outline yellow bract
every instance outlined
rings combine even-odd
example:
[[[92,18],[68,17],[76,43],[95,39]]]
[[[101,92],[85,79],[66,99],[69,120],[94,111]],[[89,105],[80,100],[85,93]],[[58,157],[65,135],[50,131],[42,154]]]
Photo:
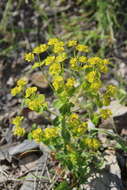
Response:
[[[48,45],[46,44],[42,44],[38,46],[33,49],[33,53],[38,54],[42,53],[46,51],[47,51],[48,47]]]
[[[34,99],[29,99],[29,98],[25,100],[25,102],[29,109],[34,111],[39,112],[41,111],[41,108],[46,107],[47,107],[47,102],[45,102],[45,96],[42,94],[37,95]]]
[[[54,90],[57,90],[63,87],[64,81],[63,77],[58,75],[59,76],[55,76],[55,77],[52,84],[54,85],[52,86],[56,89]]]
[[[48,45],[56,45],[54,44],[58,43],[59,40],[56,38],[51,38],[50,40],[49,38]]]
[[[75,87],[73,86],[77,83],[76,82],[74,78],[68,78],[66,83],[66,87],[69,88]]]
[[[12,119],[12,124],[14,124],[14,125],[19,127],[20,126],[22,121],[24,117],[22,116],[16,116],[16,117]]]
[[[27,84],[27,80],[23,78],[22,78],[18,80],[17,83],[18,86],[22,86],[22,87],[26,85]]]
[[[23,78],[19,79],[17,82],[17,86],[11,89],[11,92],[12,96],[16,96],[16,95],[21,93],[21,91],[25,88],[23,87],[27,84],[27,80]]]
[[[45,64],[45,65],[49,65],[53,63],[55,60],[55,56],[49,56],[44,60]]]
[[[74,126],[74,128],[72,128],[72,132],[76,134],[77,135],[84,135],[84,134],[87,130],[88,129],[88,125],[87,122],[84,122],[80,124],[79,122],[79,124]]]
[[[32,132],[32,138],[37,142],[41,142],[43,137],[43,132],[41,128],[38,128],[33,131]]]
[[[104,109],[100,110],[100,115],[104,120],[108,118],[112,115],[112,113],[110,109]]]
[[[84,63],[88,62],[87,61],[87,57],[83,56],[81,56],[78,58],[79,62]]]
[[[105,65],[110,64],[111,64],[109,60],[107,59],[103,59],[103,64],[107,64]]]
[[[69,117],[68,122],[69,120],[69,124],[73,125],[71,126],[76,126],[80,124],[79,119],[79,118],[78,114],[74,113],[72,113]]]
[[[72,69],[77,70],[78,68],[78,64],[77,66],[78,60],[78,58],[74,57],[73,56],[70,60],[70,64]]]
[[[15,126],[13,130],[13,134],[17,136],[24,136],[25,132],[25,129],[18,126]]]
[[[76,119],[80,119],[79,118],[78,114],[74,113],[72,113],[69,118],[70,118],[70,121],[72,121]]]
[[[51,138],[56,138],[59,134],[59,128],[55,127],[51,127],[53,128],[46,128],[44,131],[44,136],[46,140],[53,139]]]
[[[89,50],[88,46],[80,44],[79,43],[76,47],[76,50],[82,52],[89,52]]]
[[[117,90],[116,86],[112,85],[108,85],[106,91],[106,95],[109,96],[114,96],[116,94]]]
[[[102,83],[99,79],[98,81],[94,81],[93,84],[92,82],[90,88],[97,91],[102,87]]]
[[[52,75],[58,75],[61,71],[61,65],[58,63],[52,63],[54,64],[50,65],[49,69],[49,73]]]
[[[89,147],[87,148],[98,150],[96,149],[100,148],[101,144],[99,140],[95,138],[87,137],[85,139],[84,137],[83,143],[87,146]]]
[[[88,59],[88,63],[92,65],[98,65],[102,64],[102,59],[98,57],[92,57]]]
[[[110,97],[105,94],[105,95],[102,96],[102,103],[104,106],[108,106],[110,103]]]
[[[64,47],[58,44],[55,44],[53,50],[54,53],[60,53],[64,51]]]
[[[108,67],[105,65],[101,64],[100,66],[99,64],[99,68],[100,72],[107,73],[108,71]]]
[[[27,53],[24,55],[24,59],[29,62],[33,61],[34,59],[34,54],[32,53]]]
[[[25,98],[28,98],[29,97],[37,91],[37,87],[28,87],[26,90]]]
[[[12,87],[11,92],[12,96],[16,96],[16,95],[21,93],[22,89],[22,86],[17,86],[13,88]]]
[[[62,53],[60,53],[56,58],[56,62],[61,63],[59,62],[63,62],[67,57],[67,54],[64,52]]]
[[[88,82],[93,83],[95,80],[96,82],[97,76],[97,72],[96,71],[93,71],[89,72],[86,76],[86,80],[87,78]]]
[[[75,40],[69,40],[67,44],[69,46],[67,47],[72,47],[77,45],[77,41]]]

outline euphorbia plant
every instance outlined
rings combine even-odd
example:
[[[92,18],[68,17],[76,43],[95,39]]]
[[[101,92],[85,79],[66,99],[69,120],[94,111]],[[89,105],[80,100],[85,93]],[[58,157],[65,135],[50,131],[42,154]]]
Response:
[[[62,167],[72,175],[73,181],[70,187],[77,186],[88,181],[86,180],[96,171],[101,168],[103,163],[102,148],[101,142],[98,138],[98,130],[95,129],[100,119],[106,119],[112,115],[111,111],[106,106],[110,105],[110,101],[114,96],[116,92],[116,88],[113,84],[106,85],[102,79],[102,75],[108,72],[108,66],[110,63],[108,59],[102,59],[98,57],[92,57],[88,55],[90,50],[89,50],[88,46],[80,44],[76,40],[71,40],[65,43],[58,39],[54,38],[49,40],[46,44],[42,44],[34,48],[32,52],[26,53],[24,57],[31,65],[32,69],[40,69],[51,87],[53,93],[54,101],[49,103],[47,102],[44,94],[40,94],[35,86],[27,87],[27,81],[23,78],[18,80],[16,86],[10,91],[13,96],[20,94],[22,98],[22,105],[27,108],[40,114],[46,112],[51,112],[55,116],[51,123],[53,124],[43,129],[40,126],[35,129],[31,129],[28,136],[32,139],[39,143],[42,142],[48,146],[54,154],[56,159],[60,162]],[[23,118],[21,115],[12,119],[12,124],[14,124],[13,133],[19,137],[25,134],[25,130],[21,125]],[[89,121],[95,124],[95,128],[91,128],[89,125]],[[50,110],[54,107],[54,111]]]

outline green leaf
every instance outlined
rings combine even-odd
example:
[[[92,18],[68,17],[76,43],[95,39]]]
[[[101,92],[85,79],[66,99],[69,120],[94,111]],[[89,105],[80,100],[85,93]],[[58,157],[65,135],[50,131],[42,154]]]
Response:
[[[32,133],[30,132],[27,136],[28,140],[32,140]]]
[[[56,109],[60,109],[63,105],[64,103],[60,100],[55,100],[53,103],[53,107],[58,108]]]
[[[33,124],[32,125],[32,130],[36,129],[37,128],[37,124],[35,123]]]
[[[61,114],[70,114],[70,110],[72,106],[73,108],[74,104],[70,103],[65,103],[60,109]]]
[[[68,130],[63,128],[61,134],[62,132],[62,136],[65,142],[65,143],[69,143],[70,141],[70,134]]]
[[[66,181],[64,181],[60,183],[55,189],[56,190],[71,190],[71,189]]]
[[[53,121],[53,125],[58,126],[60,123],[60,119],[58,115]]]
[[[98,114],[94,114],[92,120],[92,121],[95,126],[97,126],[100,120],[100,118]]]

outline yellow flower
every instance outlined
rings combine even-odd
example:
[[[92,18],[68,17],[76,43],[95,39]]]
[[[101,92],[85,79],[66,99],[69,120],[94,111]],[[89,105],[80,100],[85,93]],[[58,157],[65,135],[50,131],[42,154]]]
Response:
[[[77,62],[78,64],[78,59],[76,57],[72,57],[70,60],[70,64],[72,69],[77,70],[78,69],[78,65]]]
[[[48,48],[48,45],[46,44],[42,44],[38,46],[33,49],[33,53],[38,54],[45,52]]]
[[[108,118],[112,115],[112,113],[110,109],[104,109],[100,110],[100,115],[104,120]]]
[[[99,64],[99,68],[100,72],[107,73],[108,71],[108,67],[105,65],[101,64],[100,66]]]
[[[74,128],[74,126],[78,126],[80,123],[78,114],[74,113],[72,113],[69,117],[69,121],[68,119],[70,125],[71,124]]]
[[[69,88],[75,87],[74,86],[76,82],[74,78],[68,78],[66,83],[66,87]]]
[[[106,95],[109,96],[114,96],[116,94],[117,90],[116,86],[112,85],[108,85],[106,91]]]
[[[63,77],[58,75],[59,76],[55,76],[55,77],[52,84],[54,85],[52,86],[56,89],[54,90],[57,90],[63,87],[64,81]]]
[[[37,87],[28,87],[26,90],[25,98],[28,98],[29,97],[37,91]]]
[[[105,93],[105,95],[103,95],[102,99],[102,103],[104,106],[108,106],[110,104],[110,100],[109,95],[108,97]]]
[[[81,56],[78,58],[79,62],[84,63],[88,62],[87,61],[87,57],[83,56]]]
[[[22,86],[17,86],[11,89],[11,95],[13,96],[17,96],[15,95],[20,94],[22,90]]]
[[[74,113],[73,112],[70,116],[70,121],[72,121],[76,119],[76,120],[80,118],[79,117],[78,114]]]
[[[45,64],[45,65],[49,65],[53,63],[55,60],[55,56],[49,56],[44,60]]]
[[[89,146],[87,147],[95,150],[97,150],[99,147],[100,149],[101,144],[99,140],[95,138],[94,138],[87,137],[83,139],[83,143],[87,146]]]
[[[19,136],[24,136],[25,132],[25,129],[18,126],[16,126],[15,128],[14,126],[13,133],[14,135]]]
[[[105,65],[110,64],[111,64],[109,60],[107,59],[103,59],[103,64],[107,64]]]
[[[40,109],[46,107],[47,107],[47,102],[45,102],[45,96],[42,94],[39,95],[35,98],[32,100],[28,99],[27,98],[25,102],[29,109],[37,112],[44,111]]]
[[[84,64],[83,69],[88,69],[92,68],[92,65],[85,65]]]
[[[72,47],[77,45],[77,41],[75,40],[69,40],[67,44],[69,46],[67,47]]]
[[[60,63],[61,62],[62,62],[67,58],[67,54],[64,52],[60,54],[56,57],[56,62]]]
[[[53,50],[54,53],[60,53],[64,51],[64,47],[60,45],[58,44],[60,43],[56,44],[55,43]]]
[[[97,78],[97,72],[96,71],[93,71],[89,72],[86,76],[86,80],[87,78],[88,82],[93,83]]]
[[[92,57],[88,59],[88,63],[92,65],[95,65],[102,64],[102,59],[98,57]]]
[[[98,90],[101,88],[102,84],[103,83],[99,80],[97,81],[96,81],[92,83],[91,84],[90,88],[97,91]]]
[[[15,116],[17,117],[13,118],[11,123],[18,127],[20,126],[24,117],[22,116]]]
[[[61,71],[61,65],[58,63],[52,63],[54,64],[50,65],[49,69],[49,73],[52,75],[56,75],[57,74],[58,75]]]
[[[44,131],[44,136],[46,139],[47,140],[54,138],[56,138],[59,134],[59,128],[55,127],[51,127],[53,128],[46,128]]]
[[[56,38],[51,38],[50,40],[49,38],[48,45],[54,45],[60,41]]]
[[[17,81],[17,85],[23,87],[27,84],[27,80],[24,78],[22,78]]]
[[[88,126],[87,122],[84,122],[74,127],[72,131],[76,134],[77,134],[80,135],[78,134],[82,135],[87,131],[88,127]]]
[[[27,53],[24,55],[24,59],[29,62],[33,61],[34,59],[34,54],[32,53]]]
[[[43,137],[43,133],[44,134],[41,128],[38,128],[33,131],[32,132],[32,138],[37,142],[41,142]]]
[[[89,52],[89,50],[88,46],[80,44],[79,43],[76,47],[76,51],[77,50],[81,52]]]

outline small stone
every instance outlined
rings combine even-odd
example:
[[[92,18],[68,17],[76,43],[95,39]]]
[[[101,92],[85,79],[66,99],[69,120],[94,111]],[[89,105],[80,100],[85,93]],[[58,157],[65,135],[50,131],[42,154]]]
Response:
[[[48,88],[48,82],[44,75],[43,76],[42,72],[36,72],[32,74],[30,78],[32,82],[32,84],[36,85],[37,87],[44,88]]]

